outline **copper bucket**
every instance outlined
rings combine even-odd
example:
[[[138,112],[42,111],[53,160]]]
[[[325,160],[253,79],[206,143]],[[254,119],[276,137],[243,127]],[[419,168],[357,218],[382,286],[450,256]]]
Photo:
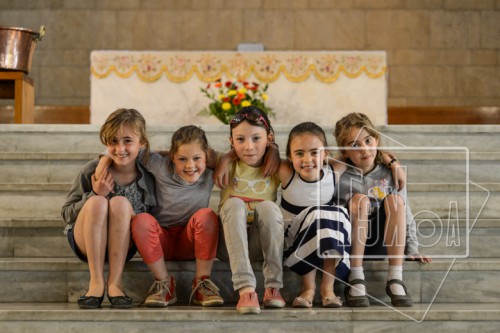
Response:
[[[42,26],[39,33],[34,32],[28,29],[13,27],[8,27],[0,26],[0,70],[24,71],[27,75],[30,72],[32,59],[35,48],[37,42],[42,40],[44,33],[44,27]]]

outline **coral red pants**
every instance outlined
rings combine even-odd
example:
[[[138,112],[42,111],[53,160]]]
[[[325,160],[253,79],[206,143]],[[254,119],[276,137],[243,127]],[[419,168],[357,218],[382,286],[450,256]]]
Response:
[[[191,217],[186,226],[182,226],[167,228],[161,227],[158,222],[152,215],[145,213],[138,214],[132,219],[131,231],[134,242],[145,263],[150,264],[162,259],[167,260],[192,260],[196,259],[207,260],[215,259],[219,232],[219,224],[217,216],[213,210],[209,208],[204,208],[199,210]]]

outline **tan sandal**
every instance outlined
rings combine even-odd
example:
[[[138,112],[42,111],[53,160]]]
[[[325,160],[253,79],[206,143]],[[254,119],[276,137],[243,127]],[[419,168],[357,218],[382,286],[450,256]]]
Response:
[[[342,302],[340,298],[341,297],[336,296],[334,297],[322,297],[322,306],[326,308],[338,308],[342,307]]]
[[[295,308],[311,308],[313,305],[313,301],[305,297],[298,295],[294,300],[292,306]]]

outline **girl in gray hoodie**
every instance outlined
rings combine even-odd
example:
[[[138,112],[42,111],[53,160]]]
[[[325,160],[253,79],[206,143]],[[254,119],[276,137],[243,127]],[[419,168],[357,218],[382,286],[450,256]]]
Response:
[[[388,257],[389,268],[387,279],[386,292],[390,298],[393,306],[412,306],[413,302],[402,279],[402,270],[405,254],[411,259],[429,263],[431,259],[418,253],[418,247],[415,222],[407,203],[405,191],[398,191],[392,175],[391,167],[396,167],[397,160],[393,159],[387,164],[383,163],[381,153],[379,149],[380,136],[367,116],[361,113],[351,113],[337,121],[335,129],[335,136],[342,155],[346,160],[348,167],[340,177],[338,199],[340,204],[348,207],[352,225],[351,258],[351,271],[348,279],[349,283],[345,290],[346,304],[352,307],[365,307],[369,306],[362,263],[365,256],[378,257]]]

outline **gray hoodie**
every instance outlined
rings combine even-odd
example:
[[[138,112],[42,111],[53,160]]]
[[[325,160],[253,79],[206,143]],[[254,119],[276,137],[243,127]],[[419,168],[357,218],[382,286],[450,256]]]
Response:
[[[378,164],[372,171],[364,175],[355,167],[349,166],[345,172],[341,175],[339,183],[337,187],[338,191],[337,197],[340,205],[345,206],[352,196],[359,193],[369,196],[373,213],[377,207],[379,207],[386,195],[397,193],[405,200],[406,212],[406,225],[407,225],[405,254],[410,255],[418,254],[418,242],[416,232],[416,224],[410,209],[409,204],[406,199],[406,186],[402,191],[398,192],[395,188],[391,170],[386,166],[382,164]]]

